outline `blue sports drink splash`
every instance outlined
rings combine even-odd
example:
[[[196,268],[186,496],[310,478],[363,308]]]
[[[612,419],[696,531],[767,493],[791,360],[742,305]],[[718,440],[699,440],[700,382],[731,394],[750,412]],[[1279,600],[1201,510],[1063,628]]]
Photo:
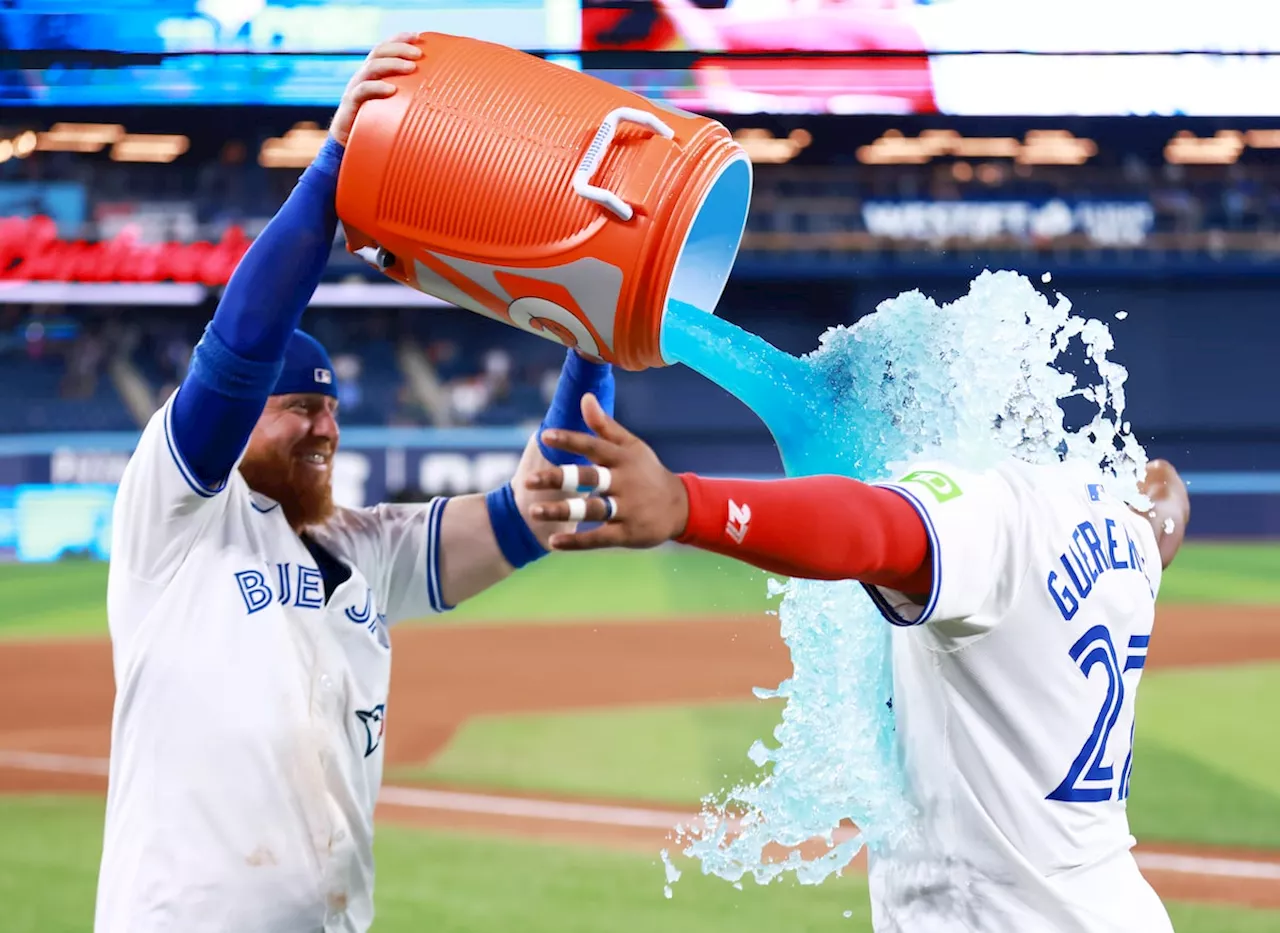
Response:
[[[978,470],[1011,456],[1034,462],[1087,461],[1103,469],[1104,482],[1125,500],[1133,500],[1146,455],[1123,423],[1125,370],[1105,357],[1113,344],[1105,323],[1075,316],[1063,295],[1053,305],[1026,278],[1009,272],[983,273],[960,300],[942,307],[915,290],[885,302],[854,326],[829,329],[813,352],[798,359],[697,307],[671,300],[663,321],[661,348],[664,360],[686,364],[736,396],[760,416],[778,445],[787,476],[835,474],[871,481],[890,479],[916,460],[939,460]],[[756,689],[757,696],[787,700],[772,748],[758,740],[746,753],[765,772],[759,780],[705,798],[699,826],[683,828],[684,854],[700,859],[703,871],[737,883],[747,874],[764,884],[791,870],[802,883],[816,884],[841,871],[865,844],[874,852],[912,833],[914,813],[894,731],[890,630],[860,586],[852,581],[770,581],[772,595],[780,595],[781,634],[791,653],[793,675],[773,690]],[[1081,340],[1096,371],[1086,386],[1054,365],[1074,339]],[[1071,396],[1085,397],[1098,408],[1092,423],[1068,431],[1059,402]],[[814,839],[827,840],[826,852],[808,860],[794,850],[782,862],[765,858],[766,846],[794,847]],[[839,840],[836,831],[851,821],[859,832]]]
[[[735,395],[757,414],[773,434],[789,475],[810,475],[826,473],[852,474],[851,451],[844,445],[831,443],[833,398],[839,387],[830,385],[823,371],[774,347],[765,340],[715,316],[673,299],[668,305],[661,336],[661,352],[666,359],[684,363]]]

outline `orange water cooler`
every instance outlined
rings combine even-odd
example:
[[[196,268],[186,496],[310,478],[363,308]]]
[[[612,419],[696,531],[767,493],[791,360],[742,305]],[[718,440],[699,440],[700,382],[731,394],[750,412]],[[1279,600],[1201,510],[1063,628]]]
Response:
[[[633,370],[668,364],[660,352],[661,323],[669,298],[714,312],[737,254],[751,197],[751,162],[722,125],[707,118],[666,107],[592,77],[505,47],[466,38],[424,32],[418,40],[425,52],[415,73],[396,79],[397,95],[362,106],[347,146],[338,183],[337,208],[351,252],[361,255],[394,281]]]

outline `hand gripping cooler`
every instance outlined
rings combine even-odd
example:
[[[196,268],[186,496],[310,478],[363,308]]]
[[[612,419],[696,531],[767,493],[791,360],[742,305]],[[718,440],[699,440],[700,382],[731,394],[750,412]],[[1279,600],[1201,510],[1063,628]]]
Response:
[[[718,303],[741,242],[751,191],[751,162],[722,125],[709,119],[665,107],[586,75],[509,48],[471,39],[424,32],[417,40],[425,52],[415,73],[392,79],[400,91],[389,99],[368,102],[358,113],[340,171],[336,204],[350,251],[364,257],[394,281],[633,370],[669,364],[659,351],[661,324],[668,299],[677,299],[712,313]]]

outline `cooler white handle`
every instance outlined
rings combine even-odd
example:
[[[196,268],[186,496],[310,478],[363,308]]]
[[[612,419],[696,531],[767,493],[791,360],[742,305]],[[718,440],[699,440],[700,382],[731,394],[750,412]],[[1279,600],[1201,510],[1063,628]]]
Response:
[[[609,112],[602,122],[585,154],[573,174],[572,182],[574,191],[579,195],[608,209],[623,221],[629,221],[633,215],[633,208],[614,193],[590,183],[609,145],[615,136],[619,123],[625,121],[643,125],[665,138],[673,138],[675,132],[657,117],[648,112],[633,108],[622,107]]]

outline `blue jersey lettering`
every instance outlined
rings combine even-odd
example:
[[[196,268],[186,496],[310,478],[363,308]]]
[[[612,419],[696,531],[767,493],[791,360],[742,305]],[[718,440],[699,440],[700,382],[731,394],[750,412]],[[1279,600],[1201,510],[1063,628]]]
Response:
[[[1088,546],[1090,553],[1099,570],[1099,575],[1107,570],[1112,569],[1102,546],[1098,533],[1090,522],[1083,522],[1077,527]]]
[[[290,562],[274,563],[277,591],[273,593],[266,574],[256,569],[237,572],[234,576],[247,610],[251,614],[261,611],[274,599],[283,605],[292,605],[302,608],[322,608],[324,603],[324,591],[323,578],[318,568],[300,566],[295,568]],[[366,606],[364,618],[353,618],[353,621],[367,622],[370,607]]]
[[[1047,581],[1048,589],[1065,621],[1069,621],[1078,611],[1079,603],[1069,587],[1064,585],[1060,587],[1055,584],[1059,578],[1056,571],[1050,571]]]
[[[1080,606],[1092,593],[1096,582],[1103,574],[1115,570],[1134,570],[1146,577],[1145,565],[1136,543],[1126,529],[1124,533],[1129,560],[1124,560],[1124,550],[1117,536],[1117,523],[1111,519],[1105,519],[1105,542],[1091,521],[1081,522],[1072,532],[1071,538],[1058,557],[1067,577],[1060,577],[1056,569],[1050,572],[1046,580],[1046,587],[1064,620],[1069,621],[1075,616]],[[1154,589],[1147,577],[1148,588],[1154,594]]]
[[[369,621],[373,607],[371,589],[366,588],[366,596],[364,605],[362,609],[356,610],[354,606],[350,606],[345,609],[345,614],[350,621],[357,624],[363,624]]]
[[[1118,541],[1115,536],[1116,522],[1108,517],[1105,521],[1108,549],[1111,565],[1115,569],[1128,569],[1130,565],[1121,557],[1117,550]],[[1126,530],[1126,538],[1128,537]]]
[[[1087,597],[1092,592],[1093,579],[1083,565],[1082,557],[1074,548],[1069,545],[1066,552],[1060,555],[1060,560],[1081,598]],[[1067,560],[1070,553],[1071,561]]]
[[[295,605],[304,608],[322,608],[324,599],[323,576],[317,567],[299,567],[298,572]]]
[[[291,580],[289,572],[290,563],[276,563],[279,582],[279,590],[278,599],[280,603],[287,604],[291,594]]]
[[[235,573],[235,578],[249,614],[253,614],[266,607],[272,601],[272,593],[266,582],[265,576],[259,570],[248,570]]]

